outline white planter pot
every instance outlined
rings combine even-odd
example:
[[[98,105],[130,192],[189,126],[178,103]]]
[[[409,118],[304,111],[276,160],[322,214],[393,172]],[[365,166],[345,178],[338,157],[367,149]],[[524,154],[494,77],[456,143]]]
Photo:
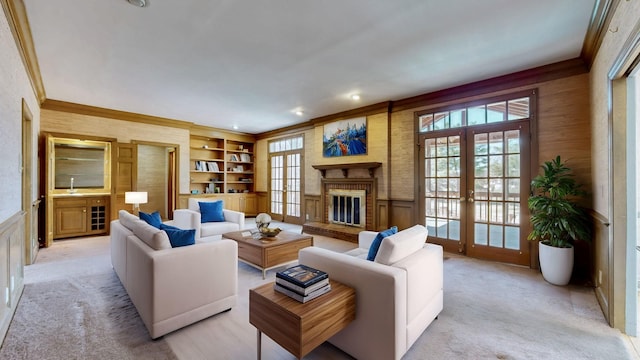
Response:
[[[574,261],[574,249],[572,245],[570,248],[559,248],[546,245],[541,242],[539,244],[539,257],[541,270],[545,280],[551,284],[564,286],[569,283],[572,273]]]

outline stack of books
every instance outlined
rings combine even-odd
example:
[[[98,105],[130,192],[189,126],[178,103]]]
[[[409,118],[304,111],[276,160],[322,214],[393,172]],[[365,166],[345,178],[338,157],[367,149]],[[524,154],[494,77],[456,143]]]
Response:
[[[320,270],[301,264],[276,273],[276,281],[274,285],[275,290],[288,296],[300,302],[304,303],[330,291],[331,287],[329,281],[328,274]]]

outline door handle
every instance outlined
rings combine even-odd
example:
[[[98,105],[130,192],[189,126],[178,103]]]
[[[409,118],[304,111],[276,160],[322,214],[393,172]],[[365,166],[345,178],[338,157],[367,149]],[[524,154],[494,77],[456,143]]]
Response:
[[[460,197],[460,202],[465,202],[466,200],[466,198],[464,197]]]
[[[474,192],[473,190],[469,190],[468,193],[469,197],[468,195],[468,200],[471,204],[472,202],[473,204],[474,200],[473,196]]]

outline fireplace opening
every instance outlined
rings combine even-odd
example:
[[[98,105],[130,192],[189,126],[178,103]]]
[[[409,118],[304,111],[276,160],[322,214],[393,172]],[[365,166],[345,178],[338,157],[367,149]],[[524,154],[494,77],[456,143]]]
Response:
[[[330,201],[328,211],[328,218],[330,223],[359,227],[366,227],[366,190],[345,190],[333,189],[329,191],[329,197]]]

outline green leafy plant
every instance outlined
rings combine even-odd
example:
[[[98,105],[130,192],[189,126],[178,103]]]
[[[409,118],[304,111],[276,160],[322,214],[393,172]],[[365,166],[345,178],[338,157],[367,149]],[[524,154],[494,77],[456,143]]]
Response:
[[[591,241],[591,219],[586,210],[577,203],[578,199],[586,194],[574,179],[570,169],[561,160],[559,155],[554,160],[546,162],[541,166],[543,173],[535,177],[531,183],[532,194],[528,200],[528,206],[531,213],[532,232],[528,235],[528,240],[537,240],[554,247],[570,247],[574,240]]]

